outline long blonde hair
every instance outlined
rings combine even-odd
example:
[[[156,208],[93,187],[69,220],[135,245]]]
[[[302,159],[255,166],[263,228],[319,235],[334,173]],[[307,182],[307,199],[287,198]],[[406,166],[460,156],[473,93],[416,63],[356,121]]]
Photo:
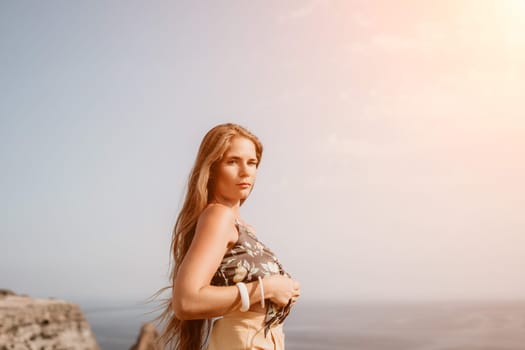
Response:
[[[237,136],[246,138],[252,141],[255,146],[258,165],[262,157],[263,147],[258,138],[246,129],[237,124],[227,123],[216,126],[207,132],[200,145],[194,165],[189,176],[186,194],[182,208],[178,216],[173,230],[170,250],[173,260],[170,275],[171,285],[160,289],[153,297],[157,296],[167,289],[173,289],[173,283],[178,273],[178,269],[182,262],[194,237],[197,222],[200,215],[211,199],[213,183],[212,177],[215,166],[230,146],[232,138]],[[205,342],[204,336],[205,332],[204,324],[207,323],[207,334],[210,327],[210,320],[181,320],[176,317],[173,310],[172,297],[164,300],[161,307],[163,311],[155,320],[165,325],[158,340],[159,349],[190,350],[199,350]]]

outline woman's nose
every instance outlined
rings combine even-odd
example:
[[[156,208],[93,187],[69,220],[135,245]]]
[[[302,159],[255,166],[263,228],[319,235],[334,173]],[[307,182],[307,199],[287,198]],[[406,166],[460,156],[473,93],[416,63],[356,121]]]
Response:
[[[245,165],[241,165],[240,168],[239,172],[241,177],[247,175],[248,173],[247,166]]]
[[[242,164],[239,171],[241,176],[246,176],[251,174],[251,172],[250,168],[248,164]]]

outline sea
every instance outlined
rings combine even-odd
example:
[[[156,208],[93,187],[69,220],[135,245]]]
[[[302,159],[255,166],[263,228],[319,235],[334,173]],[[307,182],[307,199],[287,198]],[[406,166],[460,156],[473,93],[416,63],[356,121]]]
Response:
[[[284,328],[287,350],[525,350],[525,301],[475,301],[421,302],[304,302],[300,300],[294,307],[285,322]],[[79,303],[93,331],[102,350],[128,350],[136,341],[142,324],[155,318],[155,305],[142,303],[121,303],[87,302]]]

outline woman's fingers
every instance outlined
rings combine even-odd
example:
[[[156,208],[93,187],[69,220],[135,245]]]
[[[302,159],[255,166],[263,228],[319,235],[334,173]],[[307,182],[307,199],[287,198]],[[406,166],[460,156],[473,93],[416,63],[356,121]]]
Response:
[[[300,283],[295,280],[291,280],[293,281],[292,286],[292,298],[295,297],[299,296],[300,292]]]
[[[294,280],[293,282],[293,286],[294,290],[299,290],[300,288],[300,283],[298,281]]]
[[[293,283],[293,290],[291,300],[291,304],[295,304],[300,295],[300,284],[298,281],[294,280]]]
[[[268,282],[272,281],[268,289],[273,291],[274,296],[270,299],[280,306],[284,306],[295,303],[300,295],[300,286],[299,282],[288,277],[281,275],[273,275],[268,277]]]

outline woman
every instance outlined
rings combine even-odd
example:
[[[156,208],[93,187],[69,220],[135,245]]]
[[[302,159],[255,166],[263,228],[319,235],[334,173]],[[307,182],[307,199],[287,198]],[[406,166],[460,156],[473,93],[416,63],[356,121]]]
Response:
[[[234,124],[222,124],[211,129],[202,140],[193,169],[190,175],[185,200],[175,225],[171,248],[174,260],[171,276],[173,282],[172,297],[167,301],[165,309],[159,318],[167,322],[160,339],[162,348],[168,347],[179,350],[203,349],[206,344],[208,350],[264,349],[284,349],[283,321],[300,294],[300,285],[286,273],[273,253],[258,240],[254,230],[241,219],[239,208],[248,197],[253,187],[263,148],[258,138],[241,126]]]

